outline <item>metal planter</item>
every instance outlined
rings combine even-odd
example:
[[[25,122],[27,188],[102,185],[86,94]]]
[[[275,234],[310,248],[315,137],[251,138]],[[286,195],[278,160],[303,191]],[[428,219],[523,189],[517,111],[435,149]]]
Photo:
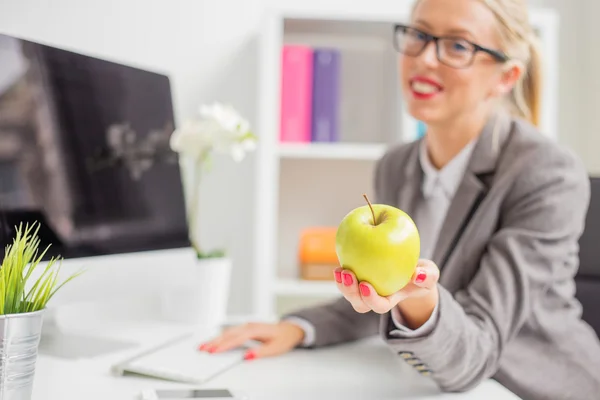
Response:
[[[42,326],[44,309],[36,312],[18,314],[0,315],[0,400],[30,400],[32,396],[34,377]]]

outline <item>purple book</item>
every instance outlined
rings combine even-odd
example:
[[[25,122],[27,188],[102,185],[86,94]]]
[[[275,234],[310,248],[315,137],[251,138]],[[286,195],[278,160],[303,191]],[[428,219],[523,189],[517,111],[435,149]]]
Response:
[[[312,117],[311,138],[312,142],[336,142],[339,138],[338,126],[339,110],[340,51],[336,49],[326,48],[315,48],[314,52]]]

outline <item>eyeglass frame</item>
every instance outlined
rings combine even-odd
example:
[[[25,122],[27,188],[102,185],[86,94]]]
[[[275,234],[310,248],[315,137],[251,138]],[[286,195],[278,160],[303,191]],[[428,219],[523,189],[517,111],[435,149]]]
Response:
[[[393,42],[395,50],[400,53],[405,54],[399,49],[397,35],[399,30],[405,31],[409,29],[413,30],[425,36],[424,45],[413,57],[419,56],[427,47],[432,40],[436,47],[436,56],[438,61],[453,68],[462,69],[467,68],[473,64],[476,53],[481,52],[489,54],[498,62],[508,62],[510,59],[507,55],[500,51],[485,47],[473,42],[460,37],[452,36],[438,36],[430,34],[412,26],[401,24],[395,24],[393,30]],[[441,60],[440,53],[439,40],[445,40],[443,39],[459,40],[469,44],[473,47],[470,60],[466,65],[459,67],[448,64]]]

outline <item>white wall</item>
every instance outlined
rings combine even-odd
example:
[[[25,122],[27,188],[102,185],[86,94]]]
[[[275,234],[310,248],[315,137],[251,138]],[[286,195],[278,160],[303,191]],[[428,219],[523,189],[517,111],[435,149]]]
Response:
[[[256,65],[254,36],[260,26],[260,17],[266,7],[283,3],[303,9],[334,9],[347,6],[347,0],[162,0],[114,0],[92,1],[70,0],[0,0],[0,32],[11,34],[113,60],[167,72],[172,78],[177,119],[181,120],[195,109],[199,103],[220,100],[230,102],[255,122]],[[600,34],[595,18],[600,9],[595,1],[531,0],[531,4],[555,7],[562,13],[560,88],[561,95],[560,132],[562,141],[575,148],[584,159],[590,170],[600,173],[600,158],[595,155],[600,139],[595,129],[600,121],[600,80],[595,71],[600,70],[600,49],[595,42]],[[205,178],[202,196],[202,208],[227,212],[227,220],[217,218],[216,213],[204,212],[202,234],[207,246],[224,243],[229,245],[235,258],[234,284],[230,310],[235,313],[247,311],[251,298],[250,285],[252,269],[253,175],[253,159],[249,158],[242,166],[232,164],[228,159],[217,160],[214,172]],[[400,0],[374,0],[363,6],[376,7],[383,2],[397,4]]]

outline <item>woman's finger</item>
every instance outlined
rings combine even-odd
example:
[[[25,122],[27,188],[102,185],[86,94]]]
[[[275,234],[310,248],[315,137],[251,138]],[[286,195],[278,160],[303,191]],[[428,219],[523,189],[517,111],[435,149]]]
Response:
[[[418,297],[426,295],[435,287],[439,279],[439,270],[436,264],[428,260],[419,260],[414,272],[409,283],[399,291],[390,296],[392,302],[398,303],[407,298],[412,297]]]
[[[282,354],[294,348],[297,342],[290,340],[287,336],[283,335],[284,336],[277,336],[270,340],[248,350],[245,354],[244,359],[249,360],[257,358],[270,357]]]
[[[376,313],[382,314],[388,312],[399,303],[408,297],[417,296],[421,293],[426,294],[429,289],[434,287],[437,283],[439,278],[439,270],[436,264],[429,260],[419,260],[417,266],[410,282],[404,288],[389,296],[380,296],[374,289],[372,285],[367,282],[361,282],[359,285],[359,290],[363,302]]]
[[[340,291],[357,312],[362,313],[370,312],[370,308],[362,301],[359,291],[357,279],[351,271],[339,268],[335,270],[337,286]]]
[[[439,269],[436,264],[432,261],[428,260],[419,260],[411,281],[414,285],[421,288],[430,289],[434,287],[438,283],[439,277]]]
[[[219,338],[206,346],[203,350],[213,353],[228,351],[235,348],[243,346],[247,342],[251,340],[265,341],[269,336],[269,330],[273,329],[270,325],[250,323],[248,324],[242,325]]]
[[[202,351],[206,351],[210,352],[215,347],[224,340],[229,337],[235,336],[243,327],[241,326],[237,326],[233,327],[230,327],[226,329],[219,335],[203,343],[198,346],[198,350]]]
[[[342,275],[343,269],[340,267],[338,267],[334,269],[334,276],[338,290],[342,290],[343,281],[341,280],[343,279]]]
[[[380,296],[375,290],[372,285],[367,282],[361,282],[359,285],[359,290],[361,294],[362,301],[371,309],[375,312],[381,314],[387,313],[390,310],[407,296],[401,291],[388,296]]]

